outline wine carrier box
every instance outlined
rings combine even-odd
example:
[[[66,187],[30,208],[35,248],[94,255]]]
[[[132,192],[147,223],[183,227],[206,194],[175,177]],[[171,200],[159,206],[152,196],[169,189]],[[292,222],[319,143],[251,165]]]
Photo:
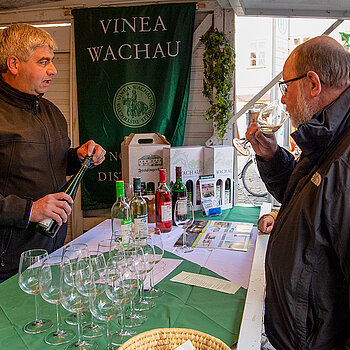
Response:
[[[176,181],[176,166],[182,166],[182,179],[186,187],[192,188],[192,202],[195,210],[201,209],[200,201],[199,182],[199,176],[204,174],[203,169],[203,162],[204,146],[183,146],[179,147],[163,148],[163,155],[165,167],[167,171],[167,182]]]
[[[154,182],[156,189],[159,181],[159,169],[164,168],[163,157],[163,149],[170,148],[170,144],[163,135],[156,133],[146,133],[138,134],[132,133],[129,135],[124,137],[124,140],[121,144],[121,154],[122,176],[125,183],[132,184],[134,177],[141,177],[141,181],[148,183],[149,182]]]
[[[205,175],[214,174],[216,181],[216,195],[221,205],[222,209],[232,208],[233,204],[233,170],[234,154],[234,150],[233,146],[218,145],[220,146],[209,146],[204,148],[204,156],[203,160],[204,164],[203,169]],[[226,179],[229,185],[229,193],[227,188],[225,194],[225,189]]]

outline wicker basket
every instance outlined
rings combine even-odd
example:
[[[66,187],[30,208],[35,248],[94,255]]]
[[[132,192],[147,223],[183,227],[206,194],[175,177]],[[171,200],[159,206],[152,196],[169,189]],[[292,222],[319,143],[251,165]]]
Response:
[[[181,328],[158,328],[160,329],[155,329],[141,333],[131,338],[118,348],[121,350],[174,350],[179,346],[188,340],[190,340],[196,350],[231,350],[228,346],[220,340],[210,335],[196,330]]]

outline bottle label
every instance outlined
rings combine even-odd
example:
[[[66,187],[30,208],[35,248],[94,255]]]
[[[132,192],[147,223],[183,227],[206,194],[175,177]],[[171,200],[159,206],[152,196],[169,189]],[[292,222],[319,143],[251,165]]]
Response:
[[[134,234],[136,238],[145,237],[148,235],[148,215],[146,214],[142,215],[138,215],[137,217],[134,217],[133,226]]]
[[[122,244],[124,245],[128,244],[129,240],[129,238],[131,230],[131,219],[127,220],[121,220],[121,236]]]
[[[178,202],[178,215],[184,216],[182,215],[187,215],[187,200],[186,198],[184,199],[179,199]]]
[[[169,202],[161,202],[161,221],[163,222],[167,222],[172,220],[172,205],[171,201],[167,201]]]
[[[43,220],[39,222],[38,221],[38,225],[39,225],[45,229],[48,229],[49,228],[51,223],[53,219],[49,218]]]
[[[230,190],[225,190],[225,204],[229,204],[230,202]]]

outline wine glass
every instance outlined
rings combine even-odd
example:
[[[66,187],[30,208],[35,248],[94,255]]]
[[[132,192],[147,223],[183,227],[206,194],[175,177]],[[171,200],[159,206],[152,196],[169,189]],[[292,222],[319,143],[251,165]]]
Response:
[[[110,259],[111,259],[116,263],[120,260],[126,259],[125,258],[124,249],[123,244],[112,235],[112,239],[106,239],[102,240],[98,243],[98,247],[97,250],[98,254],[103,254],[105,257],[106,262]]]
[[[143,287],[143,283],[147,275],[145,262],[144,260],[143,251],[141,247],[137,245],[133,237],[130,237],[128,245],[125,249],[125,255],[127,260],[133,262],[133,265],[138,274],[139,282],[139,288],[140,294]],[[147,320],[147,316],[135,310],[135,298],[130,300],[130,307],[126,312],[124,321],[125,327],[136,327],[141,325]]]
[[[161,232],[159,228],[155,227],[149,227],[147,241],[148,239],[148,244],[152,246],[154,251],[154,267],[161,261],[163,257],[164,253],[164,247]],[[145,292],[145,298],[153,298],[162,296],[164,293],[164,291],[158,288],[154,287],[154,268],[150,271],[150,288],[149,290]]]
[[[20,257],[19,270],[19,278],[18,280],[19,286],[25,293],[29,294],[34,295],[35,315],[35,320],[28,323],[23,327],[24,332],[31,334],[41,333],[47,330],[52,327],[53,323],[51,320],[43,319],[39,319],[39,312],[37,299],[37,295],[40,293],[39,282],[41,267],[43,260],[48,256],[48,252],[44,249],[35,249],[22,252]]]
[[[106,263],[105,258],[103,254],[98,252],[99,251],[91,251],[90,249],[89,254],[90,254],[89,258],[89,262],[92,270],[92,274],[93,276],[100,271],[105,268],[106,268]],[[94,317],[91,317],[91,322],[85,326],[83,328],[83,337],[90,338],[98,337],[102,336],[105,332],[105,330],[103,326],[95,322],[94,321]]]
[[[267,134],[272,134],[278,131],[281,127],[289,115],[284,106],[277,100],[273,100],[271,103],[261,109],[258,115],[256,122],[258,128],[262,133]],[[250,155],[250,152],[247,139],[242,139],[234,138],[232,141],[233,146],[235,147],[237,151],[246,156]]]
[[[77,313],[77,334],[78,340],[66,347],[66,350],[82,349],[86,350],[95,349],[97,348],[97,343],[91,339],[87,340],[82,338],[81,325],[81,314],[89,308],[89,298],[91,290],[92,278],[92,270],[89,262],[83,259],[79,259],[75,262],[69,261],[63,261],[62,268],[60,293],[61,291],[61,300],[62,306],[68,311]]]
[[[191,202],[185,199],[181,199],[176,201],[174,211],[174,219],[175,225],[181,227],[183,232],[182,233],[182,246],[177,248],[179,250],[184,253],[192,252],[194,248],[187,246],[187,234],[186,229],[192,225],[194,221],[194,211],[193,206]]]
[[[89,256],[89,252],[87,244],[81,243],[72,243],[74,244],[69,244],[63,248],[62,256],[67,257],[73,265],[73,266],[77,263],[78,259],[88,259]],[[77,315],[74,313],[64,319],[67,324],[76,326],[78,324],[77,321]],[[89,320],[89,314],[85,312],[80,315],[81,321],[82,324],[87,323]]]
[[[120,321],[121,328],[119,332],[114,333],[112,336],[112,345],[121,345],[132,336],[137,333],[130,329],[126,329],[124,320],[125,318],[126,309],[129,304],[136,296],[138,292],[140,283],[138,274],[134,265],[134,261],[130,260],[127,264],[117,265],[117,268],[121,273],[123,285],[125,292],[125,301],[123,304]],[[123,260],[119,260],[120,263]],[[114,262],[111,263],[114,264]]]
[[[61,315],[59,306],[61,302],[61,296],[60,289],[62,266],[62,261],[65,260],[67,264],[68,259],[63,257],[60,255],[50,255],[44,259],[41,268],[39,281],[40,293],[43,299],[48,302],[56,305],[56,314],[57,326],[56,331],[51,333],[46,336],[44,340],[46,344],[51,345],[58,345],[67,343],[71,341],[75,336],[75,331],[65,329],[61,329]]]
[[[154,248],[147,242],[147,237],[144,238],[137,238],[135,241],[136,246],[142,249],[143,254],[144,270],[140,271],[139,273],[141,277],[142,282],[140,289],[140,298],[138,302],[136,302],[135,311],[144,311],[152,309],[156,304],[150,299],[146,299],[144,296],[144,282],[148,273],[153,269],[155,262],[154,252]]]
[[[102,321],[106,321],[107,346],[106,350],[114,350],[118,348],[112,345],[111,340],[110,322],[121,314],[123,307],[125,297],[125,293],[121,274],[117,268],[112,266],[110,266],[103,269],[97,270],[97,274],[94,274],[91,293],[89,299],[90,310],[93,316]]]

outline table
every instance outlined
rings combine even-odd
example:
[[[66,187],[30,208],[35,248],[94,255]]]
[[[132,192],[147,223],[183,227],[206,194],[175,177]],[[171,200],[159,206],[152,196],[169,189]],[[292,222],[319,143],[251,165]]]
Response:
[[[178,228],[174,228],[170,233],[166,234],[166,258],[177,258],[185,259],[177,268],[157,285],[166,292],[161,298],[155,298],[156,307],[149,311],[145,312],[148,318],[147,322],[136,330],[140,332],[155,328],[172,327],[180,327],[196,329],[217,337],[230,346],[237,342],[244,307],[257,231],[255,226],[247,252],[220,250],[195,249],[193,253],[181,254],[172,249],[172,243],[176,241],[181,233]],[[0,285],[0,349],[41,349],[52,348],[52,346],[46,345],[43,340],[45,333],[34,335],[25,334],[22,330],[22,326],[34,316],[34,298],[19,289],[17,276],[14,276]],[[211,290],[172,282],[168,280],[183,270],[218,277],[222,277],[242,285],[235,295],[226,294]],[[260,208],[237,207],[223,211],[223,215],[210,219],[217,220],[248,222],[256,224],[259,216]],[[111,229],[109,220],[103,222],[76,239],[75,242],[84,242],[92,247],[99,240],[110,237]],[[55,307],[38,297],[41,317],[50,318],[55,322]],[[105,337],[95,339],[101,348],[106,346]],[[62,309],[62,319],[69,314]],[[117,330],[118,325],[115,321],[112,330]],[[64,349],[66,345],[56,346],[57,349]],[[196,213],[196,218],[202,218],[200,213]],[[72,327],[65,324],[66,328]]]

